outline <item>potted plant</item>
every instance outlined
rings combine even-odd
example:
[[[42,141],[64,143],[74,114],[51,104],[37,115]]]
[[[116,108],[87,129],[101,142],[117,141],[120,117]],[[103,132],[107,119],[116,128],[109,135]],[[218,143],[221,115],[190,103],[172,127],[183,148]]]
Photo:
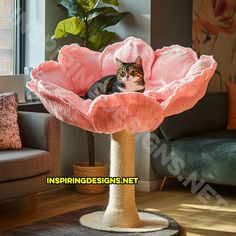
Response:
[[[83,46],[96,51],[100,50],[116,39],[116,33],[105,30],[108,27],[116,24],[124,18],[130,12],[120,12],[112,6],[119,6],[118,0],[58,0],[58,4],[67,10],[69,18],[66,19],[59,22],[55,30],[54,39],[63,38],[69,35],[74,35],[78,36],[78,41],[82,42]],[[81,177],[96,177],[100,176],[103,177],[108,175],[108,169],[106,164],[95,162],[95,151],[94,136],[92,132],[86,131],[87,137],[89,162],[77,163],[73,165],[74,176]],[[100,193],[105,191],[105,185],[76,185],[76,190],[83,193]]]

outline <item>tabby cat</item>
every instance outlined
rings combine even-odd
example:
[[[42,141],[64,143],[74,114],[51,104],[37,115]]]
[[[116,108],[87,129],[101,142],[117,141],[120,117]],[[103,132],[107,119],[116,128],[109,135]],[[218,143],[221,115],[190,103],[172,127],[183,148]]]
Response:
[[[116,64],[118,68],[117,73],[116,75],[111,75],[104,77],[100,80],[94,83],[89,89],[87,93],[83,98],[87,99],[89,98],[93,100],[100,95],[106,95],[111,94],[117,92],[144,92],[145,88],[144,76],[144,72],[142,66],[142,59],[139,55],[136,60],[133,62],[129,63],[125,63],[120,60],[116,57]]]

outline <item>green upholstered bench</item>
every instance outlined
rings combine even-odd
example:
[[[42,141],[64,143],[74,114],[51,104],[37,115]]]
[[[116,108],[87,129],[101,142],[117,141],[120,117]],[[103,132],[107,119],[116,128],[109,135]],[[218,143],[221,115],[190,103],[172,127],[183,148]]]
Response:
[[[151,159],[153,168],[159,176],[169,177],[174,176],[184,179],[202,180],[209,183],[228,185],[236,185],[236,130],[226,130],[227,120],[227,93],[208,93],[191,109],[180,114],[168,117],[164,120],[159,129],[153,132],[151,141],[152,145]]]

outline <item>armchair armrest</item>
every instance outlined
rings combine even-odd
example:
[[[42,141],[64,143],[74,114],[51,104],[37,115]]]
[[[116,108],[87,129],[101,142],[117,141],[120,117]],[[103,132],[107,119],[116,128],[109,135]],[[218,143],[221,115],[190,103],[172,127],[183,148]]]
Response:
[[[47,176],[60,176],[60,122],[55,117],[50,114],[46,113],[26,112],[18,112],[18,118],[19,122],[20,132],[22,143],[24,147],[33,148],[48,151],[50,154],[50,171]]]
[[[60,144],[59,132],[60,128],[59,127],[59,122],[56,118],[51,115],[46,113],[26,112],[18,112],[18,117],[20,130],[20,134],[23,146],[25,147],[34,148],[51,152],[55,145],[57,146],[56,148],[60,147],[59,142]]]

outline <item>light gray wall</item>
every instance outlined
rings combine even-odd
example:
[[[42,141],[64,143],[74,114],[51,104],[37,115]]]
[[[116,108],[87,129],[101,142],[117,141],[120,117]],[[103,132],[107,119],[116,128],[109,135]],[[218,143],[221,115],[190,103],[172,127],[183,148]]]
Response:
[[[121,0],[119,10],[122,11],[128,11],[132,12],[132,16],[128,17],[117,25],[109,28],[111,30],[118,33],[119,40],[122,40],[130,36],[133,36],[141,38],[148,43],[150,43],[151,37],[150,33],[151,25],[150,21],[151,17],[151,0],[143,1],[138,1],[134,4],[134,0]],[[84,131],[73,127],[69,127],[63,123],[62,128],[62,173],[69,175],[72,170],[72,163],[77,160],[84,161],[88,161],[88,156],[86,135]],[[141,179],[145,181],[151,180],[155,178],[153,173],[150,167],[150,156],[147,150],[142,148],[140,141],[136,136],[136,174]],[[106,162],[107,163],[109,162],[110,142],[110,136],[103,134],[94,134],[95,140],[95,149],[96,161]],[[46,31],[49,35],[55,26],[52,21],[47,27]],[[47,11],[49,20],[51,17],[50,13],[53,6],[52,2],[48,7],[48,9],[46,12],[46,20],[47,18]],[[76,131],[73,129],[77,129]]]
[[[136,175],[143,181],[151,181],[156,179],[157,178],[151,166],[150,149],[150,132],[146,132],[144,133],[136,134],[136,168],[135,166],[136,171]]]
[[[77,41],[73,37],[59,40],[51,40],[52,35],[53,36],[55,28],[58,22],[63,19],[67,18],[67,15],[65,11],[57,6],[57,0],[27,0],[26,5],[26,22],[28,22],[26,29],[26,66],[31,67],[37,67],[38,65],[46,60],[52,60],[57,58],[58,51],[62,45],[71,43]],[[87,154],[85,132],[80,129],[61,122],[61,165],[62,175],[64,176],[68,175],[68,176],[72,175],[72,169],[73,163],[86,159]],[[102,155],[98,150],[98,154],[102,156]]]
[[[84,154],[85,149],[82,147],[86,146],[85,132],[79,128],[70,125],[63,122],[60,123],[61,133],[61,168],[62,176],[71,176],[73,172],[73,164],[80,161],[84,159],[85,153]]]
[[[132,16],[129,16],[124,19],[118,24],[116,26],[110,27],[110,30],[117,32],[118,35],[120,40],[122,40],[130,36],[132,36],[137,37],[142,39],[148,43],[150,43],[150,33],[151,27],[150,23],[151,19],[151,0],[120,0],[120,5],[118,8],[119,11],[128,11],[132,13]]]
[[[46,24],[45,25],[45,60],[54,60],[57,58],[58,50],[60,49],[61,45],[63,45],[67,43],[67,39],[57,39],[59,40],[52,39],[56,27],[59,22],[64,19],[67,18],[67,15],[63,8],[57,6],[57,0],[46,0],[45,7],[45,20]]]
[[[152,45],[154,49],[173,44],[179,44],[185,46],[191,46],[192,3],[191,0],[130,0],[120,0],[120,5],[119,10],[132,12],[133,16],[130,16],[117,25],[109,28],[118,33],[120,41],[129,36],[133,36],[141,38]],[[87,149],[87,144],[85,131],[61,122],[61,131],[62,175],[71,175],[72,171],[72,164],[77,161],[86,160],[88,156]],[[54,32],[56,24],[62,19],[66,17],[65,12],[56,6],[56,0],[46,0],[45,6],[45,23],[41,22],[38,25],[44,25],[46,40],[39,45],[44,47],[44,59],[42,59],[41,51],[39,55],[34,52],[32,46],[27,52],[37,56],[38,60],[32,65],[36,67],[40,59],[46,60],[55,59],[57,55],[57,51],[61,45],[68,43],[77,42],[77,37],[71,37],[65,40],[50,41],[50,39]],[[150,134],[136,134],[136,175],[145,181],[154,180],[156,177],[151,168],[149,149],[144,147],[144,144],[147,148],[149,144],[147,138],[145,145],[140,137]],[[109,135],[95,134],[96,152],[96,161],[109,162],[110,139]],[[26,0],[32,2],[37,0]],[[33,59],[29,55],[28,59]],[[42,5],[45,0],[42,0]],[[40,14],[40,11],[35,14]]]
[[[138,0],[140,1],[132,0],[121,0],[119,10],[122,11],[129,11],[133,14],[122,21],[116,26],[109,28],[113,30],[118,33],[120,41],[130,36],[138,37],[142,39],[150,45],[151,39],[151,0]],[[149,142],[147,138],[144,145],[142,137],[149,136],[149,133],[145,133],[136,135],[136,148],[135,152],[136,164],[136,175],[143,181],[147,181],[152,180],[156,177],[151,168],[150,157],[150,153],[149,149],[144,147],[145,144],[147,148]]]
[[[66,12],[63,8],[58,6],[57,0],[46,0],[45,7],[45,23],[46,21],[45,28],[45,60],[56,60],[57,58],[58,52],[63,45],[78,42],[78,37],[74,36],[69,36],[65,38],[56,40],[51,38],[54,34],[55,29],[57,25],[60,21],[65,19],[69,17],[68,16]]]
[[[120,7],[118,7],[118,11],[129,11],[133,14],[123,20],[115,26],[109,28],[109,30],[116,32],[118,35],[118,40],[122,40],[130,36],[134,36],[142,39],[148,43],[150,43],[151,38],[150,37],[151,4],[151,0],[143,0],[139,1],[133,0],[120,0]],[[140,179],[145,180],[145,181],[150,179],[150,175],[153,179],[153,175],[150,171],[150,155],[148,151],[143,149],[140,145],[140,141],[138,139],[136,142],[136,175],[140,177]],[[110,140],[110,135],[95,134],[96,156],[96,160],[105,162],[109,162]],[[82,152],[85,153],[84,157],[87,158],[87,149]],[[84,146],[84,150],[88,147]]]
[[[154,49],[161,48],[164,46],[168,46],[174,44],[178,44],[183,46],[192,47],[192,0],[152,0],[151,15],[151,44]]]
[[[107,163],[109,162],[110,143],[110,135],[100,134],[95,134],[94,132],[95,144],[95,155],[96,161]],[[80,135],[82,135],[84,140],[82,150],[83,156],[80,157],[82,161],[88,161],[88,155],[86,134],[84,130]]]
[[[132,0],[120,0],[121,5],[119,9],[122,11],[131,11],[134,18],[130,17],[123,21],[118,25],[112,28],[114,30],[118,32],[121,40],[129,36],[133,36],[141,38],[148,43],[150,43],[154,50],[166,46],[174,44],[178,44],[191,47],[192,41],[192,0],[147,0],[149,1],[143,0],[138,1]],[[136,135],[136,175],[143,181],[151,181],[156,179],[157,177],[151,166],[150,157],[150,133],[145,133]]]

